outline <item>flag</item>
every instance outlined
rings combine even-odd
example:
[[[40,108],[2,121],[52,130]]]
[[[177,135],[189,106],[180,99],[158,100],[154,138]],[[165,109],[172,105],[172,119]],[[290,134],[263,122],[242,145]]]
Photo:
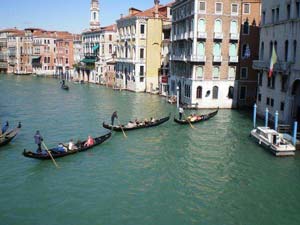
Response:
[[[269,78],[272,77],[274,65],[277,61],[277,55],[275,49],[275,47],[273,46],[271,59],[270,63],[269,74],[268,76]]]

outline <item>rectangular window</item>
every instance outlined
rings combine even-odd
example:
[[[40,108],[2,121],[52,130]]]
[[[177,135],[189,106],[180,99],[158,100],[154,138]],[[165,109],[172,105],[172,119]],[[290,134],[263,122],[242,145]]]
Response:
[[[272,23],[275,23],[275,9],[272,9]]]
[[[261,102],[261,94],[258,94],[258,101]]]
[[[273,100],[271,97],[270,102],[271,107],[275,106],[274,105],[274,98]]]
[[[281,102],[280,106],[280,110],[283,111],[284,111],[285,103],[283,102]]]
[[[243,79],[247,79],[248,77],[248,68],[246,67],[242,67],[241,70],[240,78]]]
[[[250,14],[250,7],[251,7],[250,3],[245,3],[243,6],[243,14]]]
[[[262,25],[263,25],[266,23],[265,19],[266,21],[266,13],[267,12],[263,11],[262,16]]]
[[[281,90],[282,92],[286,92],[287,90],[287,84],[288,84],[287,80],[287,76],[282,76],[281,85]]]
[[[140,26],[140,34],[145,34],[145,26],[146,25],[142,24]]]
[[[300,2],[298,2],[300,1],[296,2],[296,14],[297,18],[300,18]]]
[[[238,4],[231,4],[231,15],[238,15]]]
[[[140,76],[144,76],[144,66],[140,66]]]
[[[279,8],[276,8],[276,22],[279,22]]]
[[[275,89],[275,78],[274,74],[271,78],[271,88],[274,89]]]
[[[240,95],[239,96],[240,100],[245,100],[246,98],[246,86],[241,86],[240,89]]]
[[[230,66],[229,69],[228,79],[230,80],[234,80],[236,75],[236,67],[232,66]]]
[[[270,105],[270,98],[268,96],[266,99],[266,105]]]
[[[109,41],[112,41],[112,35],[109,35]]]
[[[260,73],[258,75],[258,82],[259,86],[262,86],[262,81],[263,75],[264,74]]]
[[[142,47],[140,50],[140,59],[144,59],[144,49]]]
[[[291,9],[290,4],[287,4],[287,19],[290,19],[291,13]]]
[[[200,80],[203,79],[203,67],[201,66],[197,67],[196,68],[196,79]]]
[[[218,14],[222,14],[223,8],[223,4],[219,2],[218,1],[215,5],[215,13]]]
[[[205,13],[206,11],[206,2],[200,1],[199,4],[199,12],[201,13]]]

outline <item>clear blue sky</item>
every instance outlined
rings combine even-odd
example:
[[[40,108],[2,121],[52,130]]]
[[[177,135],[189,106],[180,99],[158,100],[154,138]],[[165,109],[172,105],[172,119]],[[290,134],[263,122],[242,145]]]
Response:
[[[74,33],[79,33],[83,30],[89,27],[90,9],[90,4],[91,0],[0,0],[0,6],[1,10],[0,17],[0,29],[7,28],[16,27],[20,29],[23,29],[27,27],[36,27],[51,30],[65,30]],[[102,27],[114,23],[119,18],[121,13],[126,14],[128,13],[128,8],[133,7],[140,9],[146,9],[152,7],[154,4],[154,0],[100,0],[100,22]],[[171,2],[171,0],[160,0],[161,4],[165,4]]]

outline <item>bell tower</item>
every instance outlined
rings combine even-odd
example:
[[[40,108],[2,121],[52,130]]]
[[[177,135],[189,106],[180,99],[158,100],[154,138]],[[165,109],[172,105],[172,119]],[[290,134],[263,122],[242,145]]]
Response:
[[[90,18],[90,29],[93,30],[100,28],[99,11],[99,1],[97,0],[91,0],[90,15],[91,13]]]

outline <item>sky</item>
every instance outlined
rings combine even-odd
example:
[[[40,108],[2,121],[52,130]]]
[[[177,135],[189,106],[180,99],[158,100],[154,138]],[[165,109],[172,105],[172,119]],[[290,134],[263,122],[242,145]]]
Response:
[[[89,28],[90,14],[90,4],[91,0],[0,0],[1,13],[0,14],[0,29],[10,28],[15,27],[19,29],[23,29],[28,27],[41,28],[47,30],[69,31],[73,33],[80,33],[84,30]],[[120,18],[120,14],[128,15],[128,8],[133,7],[144,10],[144,9],[151,8],[154,4],[154,0],[99,0],[100,4],[100,20],[101,26],[105,26],[113,24],[116,20]],[[164,4],[171,2],[173,0],[161,0],[159,3]]]

